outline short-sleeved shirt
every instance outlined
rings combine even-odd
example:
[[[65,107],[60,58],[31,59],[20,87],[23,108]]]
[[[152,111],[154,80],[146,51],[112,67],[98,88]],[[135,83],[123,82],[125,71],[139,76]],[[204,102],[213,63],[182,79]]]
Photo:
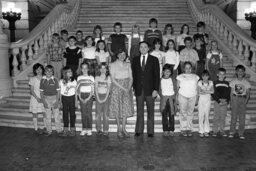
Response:
[[[46,54],[48,57],[49,59],[50,57],[50,61],[54,62],[58,62],[63,60],[63,54],[65,50],[65,46],[64,48],[61,44],[56,45],[56,46],[52,44],[50,44],[47,49]]]
[[[206,60],[206,50],[205,46],[201,46],[200,50],[199,48],[198,50],[195,46],[194,48],[198,54],[199,60],[198,62],[204,64]]]
[[[124,34],[111,34],[109,37],[108,43],[112,44],[111,45],[111,50],[113,53],[117,53],[119,50],[120,49],[127,51],[125,50],[127,50],[125,44],[129,43],[128,42],[128,39],[126,35]]]
[[[178,52],[173,50],[173,51],[168,50],[165,55],[165,63],[168,64],[174,65],[174,70],[176,70],[178,68],[180,61],[179,55],[180,56]]]
[[[207,85],[206,83],[204,83],[201,79],[199,82],[198,80],[198,85],[200,88],[201,89],[205,91],[211,91],[209,90],[213,89],[213,81],[210,80]],[[211,94],[198,94],[201,96],[206,96],[210,98],[211,96]]]
[[[111,81],[110,77],[104,78],[97,76],[95,79],[95,83],[99,84],[98,85],[98,90],[95,91],[98,91],[98,94],[106,94],[109,88],[110,88],[109,85],[110,83],[111,85]]]
[[[172,41],[176,42],[176,36],[174,35],[163,35],[163,46],[166,47],[167,45],[168,40],[174,40]]]
[[[100,52],[96,51],[95,54],[95,55],[99,57],[100,63],[107,62],[107,58],[110,56],[109,52],[101,51]]]
[[[162,95],[165,96],[171,96],[175,94],[174,90],[174,86],[173,83],[172,78],[167,78],[169,79],[162,78],[161,81],[161,87]]]
[[[79,47],[80,48],[84,47],[85,43],[84,39],[78,41],[76,41],[75,45]]]
[[[165,57],[165,52],[161,51],[155,51],[155,50],[151,52],[151,55],[157,57],[159,61],[160,66],[162,66],[163,62],[163,58]]]
[[[70,81],[69,81],[66,83],[64,83],[62,79],[61,79],[59,83],[61,95],[66,96],[71,96],[75,95],[76,88],[77,84],[76,80]]]
[[[84,47],[82,50],[83,56],[84,54],[83,58],[86,59],[95,59],[95,55],[96,51],[95,52],[96,48],[93,46],[91,47]]]
[[[251,88],[251,86],[249,82],[245,79],[239,80],[237,78],[233,80],[230,83],[230,87],[231,87],[233,91],[232,94],[237,95],[242,95],[240,96],[246,95],[247,90]]]
[[[55,78],[54,77],[48,78],[45,76],[41,79],[40,86],[40,91],[43,91],[44,95],[47,96],[52,96],[57,95],[57,91],[59,91],[60,90],[58,80]]]
[[[195,62],[196,64],[198,60],[199,62],[199,58],[197,53],[194,49],[190,49],[184,48],[180,53],[180,61],[184,62],[188,61],[195,64]]]
[[[78,77],[77,80],[78,91],[81,93],[90,93],[94,92],[93,87],[94,89],[94,81],[95,81],[93,76],[86,76],[82,75]]]
[[[40,80],[42,79],[38,79],[35,75],[34,77],[31,77],[29,81],[29,85],[32,86],[33,86],[34,91],[37,97],[40,97]]]
[[[68,59],[67,60],[67,66],[72,65],[76,65],[77,67],[79,63],[79,59],[83,57],[82,56],[81,49],[78,47],[74,48],[76,49],[71,49],[68,47],[67,47],[65,52],[64,53],[64,58]]]
[[[177,79],[180,83],[179,94],[181,94],[183,96],[188,98],[193,97],[197,95],[197,83],[199,79],[199,76],[198,76],[194,74],[181,74],[177,76]]]

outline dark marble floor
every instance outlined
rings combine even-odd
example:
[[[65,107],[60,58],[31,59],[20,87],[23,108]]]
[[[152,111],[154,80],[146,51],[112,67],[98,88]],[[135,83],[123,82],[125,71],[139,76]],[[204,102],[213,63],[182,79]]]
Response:
[[[29,171],[31,170],[48,171],[138,171],[154,170],[155,171],[256,171],[256,130],[250,130],[246,132],[246,140],[222,138],[200,138],[196,132],[192,138],[178,136],[172,137],[163,137],[162,134],[156,134],[154,138],[149,138],[146,136],[138,138],[133,137],[125,139],[116,138],[116,134],[112,133],[108,138],[94,135],[91,137],[57,137],[57,135],[53,135],[49,137],[35,135],[32,129],[12,128],[0,127],[0,171]]]

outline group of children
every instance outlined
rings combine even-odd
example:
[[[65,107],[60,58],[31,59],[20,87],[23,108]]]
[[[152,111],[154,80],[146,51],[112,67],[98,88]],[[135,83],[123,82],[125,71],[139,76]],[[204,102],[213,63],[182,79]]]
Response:
[[[181,131],[183,136],[191,136],[193,113],[194,107],[199,97],[198,105],[199,117],[199,129],[200,137],[209,136],[209,117],[212,96],[214,100],[214,113],[213,136],[219,131],[225,136],[224,130],[225,118],[227,111],[227,105],[230,101],[231,106],[237,104],[232,109],[232,117],[230,137],[234,136],[235,131],[236,117],[238,114],[240,123],[239,132],[240,139],[243,139],[245,107],[236,108],[242,100],[245,106],[249,98],[249,93],[250,85],[239,72],[245,73],[245,68],[240,66],[236,67],[237,75],[237,79],[229,84],[224,80],[225,76],[225,70],[222,66],[222,54],[219,49],[216,40],[209,43],[208,36],[204,30],[205,26],[204,22],[198,22],[197,27],[197,33],[193,36],[189,35],[189,26],[185,23],[181,28],[180,35],[175,36],[173,27],[170,23],[165,26],[163,34],[157,27],[158,21],[154,18],[149,20],[149,29],[141,36],[139,25],[134,25],[130,37],[122,33],[122,24],[118,22],[114,24],[114,34],[110,35],[108,39],[103,35],[101,26],[95,25],[92,36],[86,36],[84,40],[83,32],[78,30],[75,36],[68,37],[68,33],[65,29],[61,31],[61,36],[57,33],[52,34],[52,42],[48,47],[46,53],[48,65],[44,68],[41,64],[34,64],[33,71],[35,76],[30,79],[31,95],[30,112],[33,112],[33,121],[36,132],[40,134],[44,132],[48,136],[52,134],[51,123],[51,112],[53,112],[55,120],[55,128],[58,134],[62,136],[75,136],[75,122],[76,118],[75,109],[79,99],[81,108],[82,130],[80,135],[92,135],[92,108],[93,100],[96,99],[96,129],[98,134],[108,135],[108,117],[109,95],[111,92],[111,79],[109,75],[108,68],[110,63],[116,60],[119,51],[125,51],[128,55],[127,61],[132,63],[134,57],[140,55],[139,48],[139,44],[143,39],[148,42],[150,49],[150,54],[158,58],[160,67],[161,86],[159,93],[161,100],[160,108],[163,116],[163,124],[164,136],[173,135],[174,127],[174,115],[178,110],[177,104],[179,104]],[[37,113],[45,112],[44,123],[47,130],[38,129],[37,122]],[[62,130],[59,113],[59,103],[62,102],[64,130]],[[101,118],[103,115],[103,132],[101,126]],[[241,89],[242,93],[236,92]],[[232,88],[230,96],[230,87]],[[198,81],[201,76],[202,80]],[[236,112],[243,109],[243,111]]]

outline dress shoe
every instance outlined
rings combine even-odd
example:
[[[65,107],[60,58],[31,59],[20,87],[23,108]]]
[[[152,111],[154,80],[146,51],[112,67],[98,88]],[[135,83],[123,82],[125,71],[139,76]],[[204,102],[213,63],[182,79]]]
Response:
[[[152,134],[148,134],[148,137],[152,137],[151,138],[155,136]]]
[[[138,137],[142,134],[138,133],[134,133],[136,134],[133,136]]]

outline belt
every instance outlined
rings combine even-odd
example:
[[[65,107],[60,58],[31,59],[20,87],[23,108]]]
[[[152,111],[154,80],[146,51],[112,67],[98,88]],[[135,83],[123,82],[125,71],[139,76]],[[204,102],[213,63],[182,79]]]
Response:
[[[246,95],[239,95],[233,94],[233,96],[246,98]]]

